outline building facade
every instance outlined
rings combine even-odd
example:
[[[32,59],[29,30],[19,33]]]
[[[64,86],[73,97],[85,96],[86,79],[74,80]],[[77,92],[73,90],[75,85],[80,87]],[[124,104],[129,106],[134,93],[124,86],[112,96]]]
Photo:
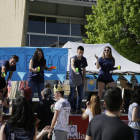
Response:
[[[0,47],[21,47],[25,46],[36,47],[61,47],[68,41],[78,42],[82,42],[82,38],[86,37],[86,30],[84,27],[87,23],[86,19],[86,15],[93,13],[91,8],[93,4],[96,4],[96,0],[95,1],[91,0],[9,0],[1,0],[0,3],[0,10],[1,8],[0,17]]]

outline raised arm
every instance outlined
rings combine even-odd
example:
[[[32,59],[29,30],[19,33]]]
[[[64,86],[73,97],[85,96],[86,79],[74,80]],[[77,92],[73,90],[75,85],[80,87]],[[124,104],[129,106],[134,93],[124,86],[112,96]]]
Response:
[[[94,57],[95,57],[97,61],[96,62],[96,68],[99,69],[100,67],[98,58],[95,53]]]

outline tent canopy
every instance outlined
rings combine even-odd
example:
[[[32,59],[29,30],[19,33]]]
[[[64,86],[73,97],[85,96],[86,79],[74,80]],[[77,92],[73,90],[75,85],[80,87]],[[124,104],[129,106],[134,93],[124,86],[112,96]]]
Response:
[[[77,52],[77,47],[79,46],[83,46],[84,48],[84,55],[82,56],[86,57],[88,65],[86,68],[86,71],[90,72],[94,74],[97,74],[99,71],[99,69],[97,69],[95,64],[96,62],[96,58],[94,56],[95,53],[98,57],[102,57],[103,53],[105,47],[107,46],[111,47],[112,51],[112,54],[115,59],[115,66],[117,67],[119,65],[121,66],[121,70],[117,70],[113,71],[113,74],[140,74],[140,65],[133,62],[125,58],[118,53],[111,45],[112,44],[107,43],[103,44],[90,44],[78,43],[72,42],[68,42],[62,47],[65,48],[69,48],[68,57],[68,62],[67,71],[69,71],[70,59],[72,56],[77,55],[76,50]]]

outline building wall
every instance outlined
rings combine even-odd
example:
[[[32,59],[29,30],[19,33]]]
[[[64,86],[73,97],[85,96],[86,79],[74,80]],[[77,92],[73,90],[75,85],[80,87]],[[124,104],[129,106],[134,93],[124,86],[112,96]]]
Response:
[[[0,47],[19,47],[24,46],[26,41],[25,40],[27,32],[28,15],[29,11],[28,5],[28,1],[24,0],[0,0]]]

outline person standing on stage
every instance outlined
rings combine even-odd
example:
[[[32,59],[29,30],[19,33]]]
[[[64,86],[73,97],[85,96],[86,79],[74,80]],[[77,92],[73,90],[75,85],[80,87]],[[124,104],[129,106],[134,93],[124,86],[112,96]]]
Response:
[[[84,48],[81,46],[80,45],[77,49],[77,55],[76,55],[72,57],[71,57],[70,61],[69,74],[70,92],[69,101],[71,105],[71,114],[75,114],[77,111],[77,114],[82,114],[81,108],[81,104],[83,95],[83,89],[85,81],[86,68],[88,64],[87,65],[87,61],[85,57],[83,57],[84,52]],[[77,87],[78,94],[77,101],[77,105],[76,110],[77,110],[75,113],[74,106],[74,100],[76,88]],[[83,70],[83,75],[82,73]]]
[[[71,107],[69,102],[65,99],[64,98],[64,91],[62,87],[58,84],[59,85],[54,85],[54,96],[57,101],[55,104],[54,111],[55,109],[53,120],[52,118],[51,126],[51,130],[49,134],[48,135],[49,140],[52,132],[53,130],[52,140],[67,140],[67,134],[69,131],[68,127],[69,119],[70,111]]]
[[[48,71],[50,71],[50,70],[46,65],[46,59],[44,58],[44,54],[42,49],[41,48],[37,48],[35,51],[32,59],[30,59],[29,66],[28,82],[28,86],[32,89],[32,92],[31,101],[34,95],[35,89],[37,87],[39,99],[41,101],[42,98],[41,93],[41,92],[44,88],[44,69]],[[37,68],[40,67],[40,70]]]
[[[0,122],[2,119],[3,105],[2,101],[3,99],[3,94],[6,92],[7,88],[8,82],[11,78],[14,71],[16,71],[16,63],[18,62],[19,58],[17,55],[13,55],[8,62],[8,60],[0,60]],[[10,71],[8,78],[7,77],[7,82],[5,81],[5,77],[8,71],[9,73]]]
[[[98,81],[98,94],[101,99],[103,92],[103,91],[105,84],[108,84],[109,87],[116,87],[116,83],[114,81],[112,77],[112,72],[113,70],[117,70],[118,68],[119,67],[114,67],[115,63],[115,60],[113,56],[112,57],[112,52],[110,47],[108,46],[106,46],[103,52],[103,56],[98,59],[98,58],[95,53],[95,57],[97,60],[96,65],[97,69],[101,68],[99,72]]]

